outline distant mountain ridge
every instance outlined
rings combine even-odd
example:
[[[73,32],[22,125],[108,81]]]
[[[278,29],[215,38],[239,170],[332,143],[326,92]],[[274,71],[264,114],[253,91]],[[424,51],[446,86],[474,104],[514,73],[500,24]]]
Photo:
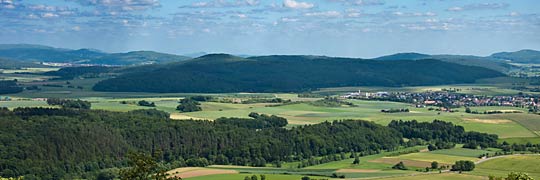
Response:
[[[183,55],[179,55],[163,53],[151,51],[134,51],[123,53],[109,53],[98,50],[85,48],[76,50],[63,48],[57,48],[48,46],[31,44],[0,44],[0,58],[5,59],[9,59],[12,66],[14,62],[49,63],[87,64],[100,65],[117,65],[121,66],[128,65],[141,65],[166,63],[186,60],[208,55],[206,52],[201,52]],[[514,52],[505,52],[495,53],[486,57],[466,55],[432,55],[413,52],[400,53],[373,58],[373,60],[385,61],[408,60],[435,59],[443,61],[465,65],[484,67],[502,72],[506,72],[512,67],[507,63],[531,63],[540,64],[540,51],[526,49]],[[249,55],[235,55],[242,58],[247,58],[252,57]]]
[[[418,53],[410,52],[406,52],[408,53],[398,53],[390,55],[374,58],[374,60],[415,60],[422,59],[431,58],[431,55]]]
[[[490,57],[505,60],[510,60],[511,62],[518,63],[529,63],[540,64],[540,51],[525,49],[526,50],[522,50],[513,52],[505,52],[495,53],[488,57]]]
[[[389,55],[373,58],[375,60],[409,60],[428,59],[433,58],[435,59],[443,57],[446,59],[458,58],[465,59],[477,59],[499,61],[510,61],[516,63],[540,63],[540,51],[528,49],[518,50],[520,51],[510,52],[503,52],[495,53],[489,56],[483,57],[484,56],[464,55],[433,55],[417,53],[413,52],[399,53]]]
[[[406,86],[429,85],[464,83],[472,83],[479,79],[506,76],[502,73],[481,67],[467,66],[430,59],[395,61],[383,61],[348,58],[339,58],[320,56],[286,56],[282,55],[266,56],[259,56],[246,58],[225,54],[211,54],[190,60],[162,65],[151,65],[144,68],[133,68],[133,70],[125,70],[123,74],[115,78],[105,80],[96,84],[93,89],[99,91],[122,92],[196,93],[250,92],[298,92],[327,87],[360,86]]]
[[[463,55],[433,55],[417,53],[398,53],[390,55],[373,58],[375,60],[387,61],[408,60],[435,59],[443,61],[465,65],[483,67],[495,70],[502,72],[507,72],[511,67],[508,61],[516,63],[540,63],[540,51],[528,50],[523,50],[515,52],[510,52],[496,53],[490,56],[482,57],[483,56]]]
[[[0,44],[0,58],[10,59],[23,62],[58,63],[83,64],[108,65],[140,65],[158,63],[165,63],[190,59],[190,57],[162,53],[150,51],[133,51],[125,53],[108,53],[92,49],[80,49],[76,50],[50,47],[48,46],[25,44]]]

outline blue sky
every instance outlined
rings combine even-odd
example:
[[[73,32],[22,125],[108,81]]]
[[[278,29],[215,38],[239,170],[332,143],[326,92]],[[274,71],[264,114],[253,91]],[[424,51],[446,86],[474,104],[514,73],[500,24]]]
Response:
[[[459,54],[488,55],[494,52],[524,49],[540,49],[540,1],[536,0],[489,1],[457,0],[199,0],[0,0],[0,43],[27,43],[40,44],[66,48],[93,48],[109,52],[121,52],[135,50],[151,50],[179,54],[199,52],[220,52],[236,54],[261,55],[272,54],[301,54],[358,57],[372,57],[400,52],[415,52],[435,54]]]

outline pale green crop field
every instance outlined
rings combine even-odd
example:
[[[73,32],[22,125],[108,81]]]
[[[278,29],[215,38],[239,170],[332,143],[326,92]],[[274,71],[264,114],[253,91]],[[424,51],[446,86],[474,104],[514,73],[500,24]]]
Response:
[[[495,134],[502,138],[517,137],[539,137],[528,129],[513,120],[521,118],[507,118],[517,116],[525,118],[529,120],[537,118],[540,119],[540,116],[523,113],[504,114],[504,116],[491,114],[469,114],[462,111],[454,113],[432,111],[428,111],[427,108],[415,108],[408,104],[402,103],[378,101],[349,100],[359,107],[319,107],[310,105],[306,103],[287,105],[275,107],[265,107],[264,105],[252,104],[229,104],[223,105],[223,103],[202,103],[203,111],[198,112],[182,113],[180,114],[190,117],[201,119],[215,119],[221,117],[246,117],[251,112],[270,114],[284,117],[288,119],[290,124],[296,125],[301,124],[312,124],[327,121],[346,119],[357,119],[373,121],[386,126],[391,120],[407,120],[430,121],[437,119],[451,122],[457,125],[465,126],[466,130],[483,132]],[[408,113],[381,113],[380,109],[389,109],[392,108],[408,108],[412,111]],[[519,110],[519,108],[497,107],[485,107],[484,110]]]
[[[529,142],[533,144],[540,144],[540,137],[531,137],[529,138],[511,138],[499,139],[498,142],[501,143],[505,141],[508,143],[513,144],[511,143],[521,144],[525,144]]]
[[[249,113],[253,112],[276,115],[286,118],[292,126],[296,125],[313,124],[328,121],[348,119],[363,120],[372,121],[382,125],[386,125],[392,120],[415,120],[423,122],[429,122],[435,119],[447,121],[464,127],[469,131],[475,131],[496,134],[501,138],[516,138],[533,139],[540,136],[536,134],[540,129],[540,115],[524,113],[494,114],[472,114],[464,113],[463,107],[459,112],[451,113],[446,112],[430,111],[426,108],[417,108],[413,107],[409,104],[404,103],[381,101],[347,100],[353,103],[358,107],[322,107],[310,105],[309,103],[302,103],[269,107],[269,105],[277,105],[269,103],[240,104],[209,102],[201,102],[202,111],[197,112],[181,113],[175,109],[180,99],[188,96],[184,94],[181,96],[125,97],[85,97],[80,99],[91,101],[93,109],[120,111],[124,112],[139,109],[148,109],[153,108],[170,113],[175,117],[179,117],[183,119],[206,119],[211,120],[223,117],[242,117],[247,118]],[[0,107],[42,107],[47,106],[46,102],[24,99],[7,102],[0,102]],[[379,111],[382,109],[390,109],[392,108],[409,108],[411,112],[407,113],[383,113]],[[526,110],[522,108],[490,106],[492,107],[481,107],[482,110]],[[156,103],[156,107],[147,107],[137,106],[136,103],[141,100],[144,100]],[[269,97],[294,97],[290,94],[254,94],[254,96]],[[224,94],[225,97],[248,97],[251,95],[241,94]],[[121,104],[120,101],[125,101],[129,104]]]
[[[405,176],[386,178],[382,178],[382,180],[433,180],[484,180],[488,178],[485,178],[487,177],[464,174],[452,173],[444,173],[440,174],[425,174],[410,176]]]
[[[540,179],[540,155],[512,155],[508,156],[496,158],[483,162],[477,165],[475,169],[471,174],[481,175],[484,176],[493,175],[498,176],[502,176],[506,177],[507,174],[511,172],[521,172],[526,173],[536,179]]]
[[[434,154],[439,154],[455,156],[468,157],[476,158],[480,156],[481,155],[488,153],[494,154],[494,151],[490,151],[477,149],[457,148],[452,148],[454,149],[444,149],[432,151],[431,151],[427,153]]]
[[[14,69],[0,69],[0,72],[7,74],[20,73],[40,73],[52,71],[56,71],[60,69],[61,68],[56,68],[50,67],[52,68],[32,68]]]
[[[49,105],[44,101],[37,101],[27,100],[23,100],[19,101],[18,100],[14,101],[0,101],[0,107],[6,107],[10,109],[16,108],[19,107],[49,107]]]
[[[476,161],[480,159],[479,158],[463,156],[449,155],[445,154],[441,154],[426,152],[422,152],[418,153],[414,153],[397,156],[396,158],[401,159],[408,160],[412,160],[429,162],[438,161],[436,162],[447,164],[453,164],[457,161],[462,160]]]
[[[242,180],[247,176],[251,177],[253,175],[257,175],[260,180],[260,174],[223,174],[221,175],[214,175],[202,176],[189,178],[185,178],[183,179],[190,180]],[[272,174],[265,174],[266,178],[269,180],[299,180],[304,176],[298,175],[292,175]],[[324,178],[325,177],[310,176],[311,180],[312,179]]]
[[[481,153],[490,151],[478,150],[471,150],[459,148],[429,152],[412,153],[396,156],[388,156],[393,153],[398,152],[407,152],[411,150],[421,150],[426,148],[423,146],[418,146],[403,149],[391,152],[383,152],[378,154],[360,157],[360,164],[356,165],[352,165],[353,158],[348,158],[340,161],[336,161],[295,170],[296,162],[284,163],[282,168],[273,168],[269,167],[265,168],[240,167],[232,166],[223,166],[209,167],[211,168],[235,170],[241,173],[239,174],[215,175],[204,176],[186,179],[212,179],[216,178],[223,179],[242,179],[246,176],[265,174],[268,179],[298,179],[302,176],[295,173],[307,173],[325,175],[336,173],[339,175],[344,175],[348,178],[366,178],[389,179],[482,179],[486,179],[487,175],[481,174],[460,174],[451,172],[447,172],[440,174],[433,170],[431,173],[417,172],[416,169],[423,169],[423,167],[408,166],[409,170],[398,170],[390,169],[394,164],[387,164],[372,161],[385,157],[396,158],[404,161],[408,160],[412,160],[428,164],[433,161],[437,161],[441,164],[452,164],[456,161],[461,160],[467,160],[476,161],[480,159],[471,156]],[[328,177],[318,176],[311,176],[311,178],[320,179],[333,179]],[[505,171],[511,170],[511,168],[501,167]]]

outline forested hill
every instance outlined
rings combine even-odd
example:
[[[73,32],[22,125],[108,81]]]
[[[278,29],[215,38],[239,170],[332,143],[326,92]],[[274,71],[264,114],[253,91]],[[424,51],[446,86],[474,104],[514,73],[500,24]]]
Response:
[[[501,59],[508,60],[515,63],[540,63],[540,51],[532,50],[519,50],[521,51],[511,52],[504,52],[492,54],[490,57]]]
[[[327,87],[358,86],[407,86],[430,85],[464,83],[474,83],[477,79],[504,76],[502,73],[481,67],[468,66],[436,60],[396,61],[381,61],[345,58],[338,58],[314,56],[267,56],[244,58],[223,54],[213,54],[194,59],[155,68],[148,67],[147,71],[139,69],[131,73],[129,71],[117,77],[100,82],[94,86],[94,90],[101,91],[152,92],[186,92],[209,93],[232,92],[295,92]]]
[[[0,57],[5,58],[16,60],[24,62],[51,62],[66,63],[79,61],[89,59],[100,57],[105,55],[105,53],[96,50],[86,49],[82,49],[76,50],[57,48],[46,46],[39,45],[21,44],[0,44]]]
[[[46,46],[22,44],[0,44],[0,58],[9,59],[14,60],[21,63],[36,62],[62,63],[81,64],[112,65],[139,65],[170,62],[191,59],[190,57],[176,55],[149,51],[134,51],[123,53],[108,53],[97,50],[89,49],[80,49],[76,50],[70,49],[57,48]]]
[[[464,65],[482,67],[494,70],[501,72],[507,72],[511,69],[511,65],[504,61],[493,57],[484,57],[468,55],[431,55],[415,53],[399,53],[395,54],[374,58],[373,60],[387,61],[410,60],[433,59],[441,60],[442,61]]]
[[[31,68],[48,67],[40,64],[28,62],[22,62],[14,60],[0,58],[0,69],[10,69],[27,68]]]

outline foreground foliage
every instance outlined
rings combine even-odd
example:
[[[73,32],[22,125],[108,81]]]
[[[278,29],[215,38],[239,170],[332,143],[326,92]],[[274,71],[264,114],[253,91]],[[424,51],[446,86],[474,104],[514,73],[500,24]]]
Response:
[[[371,122],[346,120],[297,127],[290,129],[279,128],[281,120],[277,119],[272,127],[261,129],[254,129],[209,121],[174,121],[169,119],[166,113],[154,110],[139,110],[126,113],[72,109],[22,108],[17,108],[13,112],[3,108],[0,112],[0,143],[3,149],[0,153],[0,177],[36,176],[45,179],[55,179],[92,178],[98,170],[125,166],[129,163],[124,158],[128,151],[140,151],[148,153],[163,152],[159,159],[165,162],[169,168],[187,166],[205,166],[209,164],[259,165],[265,162],[291,161],[343,152],[371,152],[396,149],[402,142],[401,134],[389,128]],[[274,122],[272,119],[262,122]],[[267,119],[272,117],[258,117]]]

